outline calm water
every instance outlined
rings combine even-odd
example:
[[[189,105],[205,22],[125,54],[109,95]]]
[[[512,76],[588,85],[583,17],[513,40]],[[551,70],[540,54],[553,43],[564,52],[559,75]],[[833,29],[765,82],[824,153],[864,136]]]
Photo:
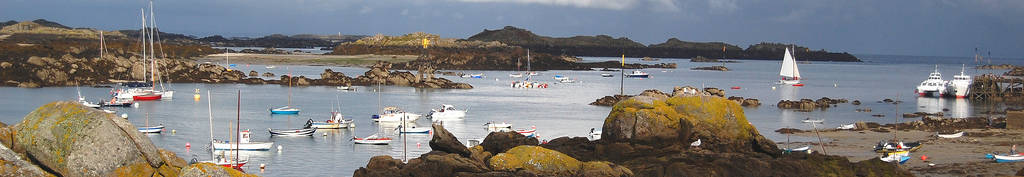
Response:
[[[270,151],[241,153],[250,158],[249,172],[259,173],[255,166],[267,164],[265,176],[350,176],[355,169],[365,165],[371,156],[386,155],[401,158],[405,149],[411,159],[429,151],[429,134],[412,134],[404,137],[407,145],[391,131],[395,125],[379,125],[369,120],[369,116],[376,113],[378,95],[374,88],[358,87],[356,91],[338,91],[332,86],[292,87],[292,102],[303,110],[298,116],[270,115],[266,109],[287,103],[288,86],[274,85],[212,84],[171,84],[167,86],[178,91],[174,100],[141,102],[138,108],[120,108],[117,112],[128,114],[129,120],[137,125],[149,124],[162,124],[168,127],[166,133],[149,136],[158,147],[170,150],[187,159],[195,155],[204,161],[211,155],[205,148],[210,135],[206,90],[212,91],[213,111],[213,133],[216,138],[226,139],[231,131],[227,128],[236,118],[237,91],[241,90],[241,128],[254,131],[254,141],[274,141],[276,147]],[[875,102],[887,98],[896,98],[908,104],[899,104],[899,112],[938,112],[947,107],[952,117],[968,117],[988,109],[986,105],[959,99],[917,98],[912,90],[937,65],[947,80],[960,71],[960,63],[971,61],[967,58],[892,56],[860,56],[869,62],[859,63],[817,62],[799,65],[806,87],[776,86],[780,61],[742,61],[725,65],[734,71],[690,71],[691,67],[713,65],[709,63],[691,63],[686,60],[664,59],[656,62],[677,62],[680,69],[646,69],[653,77],[649,79],[625,79],[625,93],[634,94],[646,89],[658,89],[671,92],[672,87],[686,85],[725,88],[740,86],[740,90],[727,90],[727,95],[761,99],[762,107],[744,109],[748,118],[765,136],[777,141],[785,141],[785,137],[772,131],[782,127],[809,128],[799,120],[808,117],[825,118],[825,128],[858,121],[893,122],[897,106]],[[483,73],[486,77],[482,79],[447,77],[453,81],[471,83],[476,88],[465,90],[425,89],[386,86],[382,88],[382,105],[399,106],[407,111],[425,114],[441,104],[451,104],[469,111],[465,120],[445,122],[446,128],[462,140],[483,138],[488,132],[481,126],[488,121],[510,122],[517,128],[537,127],[541,140],[564,136],[586,136],[591,128],[599,128],[611,108],[586,105],[599,97],[619,93],[619,78],[602,78],[599,71],[545,71],[533,79],[550,82],[553,75],[564,75],[582,82],[570,84],[553,84],[547,89],[509,89],[508,71],[461,71],[467,73]],[[22,117],[37,107],[53,101],[75,99],[75,87],[31,89],[0,87],[0,121],[10,124],[20,122]],[[313,137],[270,137],[267,128],[297,128],[308,119],[325,120],[338,100],[342,111],[348,118],[356,119],[357,129],[321,130]],[[841,104],[826,111],[798,112],[776,109],[774,104],[781,99],[819,98],[824,96],[862,101],[862,105]],[[312,66],[280,66],[269,70],[260,65],[239,65],[243,70],[270,71],[279,75],[290,70],[293,74],[316,78],[326,67],[353,76],[363,74],[364,68]],[[391,145],[354,145],[348,140],[353,136],[365,136],[379,132],[397,138]],[[109,88],[82,87],[81,91],[89,100],[108,99]],[[203,91],[202,100],[193,100],[192,90],[198,88]],[[1019,60],[1000,59],[992,63],[1021,64]],[[968,73],[1002,73],[997,71],[967,69]],[[584,61],[601,61],[618,59],[587,57]],[[857,108],[872,108],[872,113],[854,112]],[[416,123],[420,126],[430,126],[429,120],[423,119]],[[871,114],[885,114],[886,118],[874,118]],[[185,148],[186,143],[192,143],[191,150]],[[627,59],[631,62],[641,62],[637,59]]]

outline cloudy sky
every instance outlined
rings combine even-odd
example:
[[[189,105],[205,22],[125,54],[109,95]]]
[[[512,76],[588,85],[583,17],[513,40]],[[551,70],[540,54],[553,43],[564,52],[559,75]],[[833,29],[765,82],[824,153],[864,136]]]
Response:
[[[976,48],[991,52],[995,56],[1024,58],[1024,8],[1024,1],[1018,0],[727,0],[367,0],[155,0],[157,22],[162,31],[202,36],[217,34],[228,36],[262,36],[276,33],[287,34],[313,33],[318,34],[382,34],[394,35],[422,31],[455,38],[466,38],[483,30],[514,26],[525,28],[541,35],[561,37],[604,34],[616,37],[626,37],[645,44],[659,43],[673,37],[689,41],[720,41],[745,46],[763,41],[795,43],[813,48],[864,54],[884,54],[942,56],[971,56]],[[0,5],[0,20],[29,20],[43,18],[74,27],[88,27],[108,30],[138,28],[140,8],[145,7],[148,0],[4,0]]]

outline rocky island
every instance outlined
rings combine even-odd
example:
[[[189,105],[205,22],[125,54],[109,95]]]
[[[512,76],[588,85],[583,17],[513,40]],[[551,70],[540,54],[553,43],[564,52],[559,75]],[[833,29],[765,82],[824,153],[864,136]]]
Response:
[[[540,145],[536,139],[511,132],[492,132],[479,145],[467,148],[440,125],[434,125],[435,134],[430,142],[432,151],[405,163],[388,156],[374,156],[366,166],[355,171],[353,176],[581,176],[722,176],[911,176],[910,172],[874,158],[853,163],[844,157],[811,153],[784,154],[772,141],[765,138],[747,121],[739,104],[722,97],[692,94],[681,91],[672,94],[654,93],[632,97],[617,103],[604,121],[602,139],[595,141],[580,137],[560,137]]]

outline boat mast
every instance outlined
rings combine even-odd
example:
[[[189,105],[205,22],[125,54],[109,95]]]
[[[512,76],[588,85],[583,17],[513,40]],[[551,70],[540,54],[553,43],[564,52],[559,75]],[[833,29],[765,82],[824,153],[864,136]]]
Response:
[[[103,31],[101,30],[99,30],[100,40],[100,53],[99,58],[102,59],[105,51],[105,44],[104,40]]]
[[[620,62],[621,66],[620,69],[620,94],[618,95],[624,95],[624,76],[625,78],[624,69],[624,54],[622,55],[622,59]]]
[[[155,41],[154,39],[154,35],[158,35],[155,22],[155,17],[153,7],[153,1],[151,0],[149,4],[150,12],[150,26],[149,31],[150,29],[149,37],[150,55],[153,60],[153,66],[154,84],[153,88],[155,91],[156,81],[159,77],[161,81],[159,84],[162,91],[166,91],[163,84],[162,80],[162,76],[157,77],[158,70],[156,69],[157,65],[156,57],[155,53],[156,49],[154,46]],[[162,51],[162,44],[161,49]]]
[[[381,91],[381,80],[378,80],[377,85],[378,83],[378,90],[377,88],[378,96],[378,104],[377,102],[378,117],[378,119],[380,115],[381,117],[382,111],[381,104],[382,100]]]
[[[207,92],[208,106],[209,122],[210,140],[211,144],[211,148],[212,149],[215,149],[215,147],[213,147],[214,140],[213,136],[214,136],[212,116],[212,99],[209,89]],[[211,159],[214,159],[215,156],[211,149],[211,155]]]
[[[293,76],[289,68],[289,74],[288,85],[289,83],[288,92],[288,106],[291,107],[292,88],[292,86],[291,85]]]
[[[238,90],[237,104],[236,113],[236,133],[240,133],[240,90]],[[232,150],[235,150],[235,159],[233,163],[235,163],[235,165],[237,165],[239,158],[240,142],[240,135],[236,137],[236,147]],[[237,166],[232,167],[237,168]]]
[[[143,82],[147,80],[146,75],[146,69],[147,71],[146,64],[147,60],[146,43],[145,31],[146,27],[146,21],[145,12],[144,8],[140,8],[141,13],[142,29],[140,29],[140,37],[141,45],[140,47],[142,51],[141,55],[142,55],[143,64],[143,68],[142,66],[144,72],[143,77]]]

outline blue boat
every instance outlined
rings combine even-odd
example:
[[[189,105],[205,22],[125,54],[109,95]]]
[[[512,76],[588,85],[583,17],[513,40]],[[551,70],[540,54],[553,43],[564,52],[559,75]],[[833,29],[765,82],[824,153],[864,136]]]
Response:
[[[142,133],[160,133],[164,130],[165,126],[161,125],[159,126],[144,127],[140,127],[136,128]]]
[[[993,159],[994,158],[996,162],[1001,163],[1016,162],[1020,162],[1024,161],[1024,155],[1018,154],[1013,154],[1011,155],[993,155]]]
[[[293,107],[289,106],[283,106],[285,107],[274,108],[270,109],[271,114],[297,114],[301,111],[299,110],[301,109]]]

